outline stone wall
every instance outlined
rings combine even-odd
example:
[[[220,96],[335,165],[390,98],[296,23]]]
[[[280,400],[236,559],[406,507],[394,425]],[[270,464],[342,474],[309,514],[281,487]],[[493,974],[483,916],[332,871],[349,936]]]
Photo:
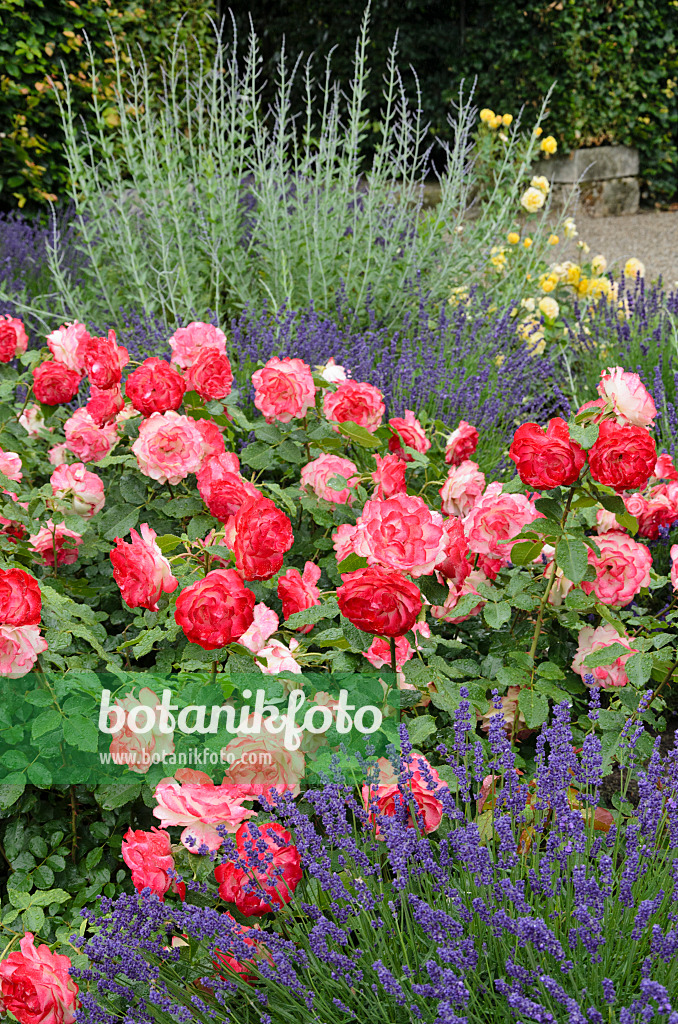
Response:
[[[535,173],[546,176],[552,184],[552,202],[555,207],[564,205],[575,189],[579,186],[579,203],[590,217],[630,215],[638,213],[640,193],[639,180],[639,155],[637,150],[622,146],[603,146],[574,151],[568,158],[550,158],[539,161],[535,167]]]

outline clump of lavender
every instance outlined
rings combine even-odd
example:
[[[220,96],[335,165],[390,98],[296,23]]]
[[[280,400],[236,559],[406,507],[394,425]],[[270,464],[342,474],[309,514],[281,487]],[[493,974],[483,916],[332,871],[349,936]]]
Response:
[[[326,1024],[360,1019],[381,1024],[421,1021],[431,1024],[495,1024],[499,1020],[537,1021],[546,1024],[659,1021],[677,1024],[676,982],[678,943],[678,751],[661,758],[657,748],[639,776],[640,804],[633,817],[599,833],[594,828],[602,755],[595,729],[596,693],[591,702],[591,731],[580,755],[574,751],[568,705],[560,705],[538,739],[535,783],[526,785],[517,773],[501,714],[492,717],[489,763],[473,734],[468,694],[464,691],[454,724],[454,750],[438,749],[447,764],[438,769],[451,785],[438,787],[432,776],[426,784],[444,810],[439,830],[428,835],[411,825],[407,762],[411,748],[403,730],[400,787],[403,799],[394,816],[371,815],[339,775],[306,795],[301,807],[288,795],[267,811],[292,831],[305,874],[290,903],[245,937],[209,884],[188,881],[187,904],[162,903],[147,894],[102,901],[99,912],[87,912],[92,935],[82,942],[91,966],[76,973],[84,995],[80,1019],[100,1022],[194,1020],[281,1024],[300,1019]],[[474,813],[484,776],[495,776],[491,799]],[[214,962],[220,950],[239,962],[247,973],[238,975]],[[187,946],[172,947],[172,936],[182,936]],[[636,730],[626,738],[630,749],[637,741]]]
[[[16,296],[16,300],[30,305],[32,300],[53,290],[47,259],[48,247],[53,243],[54,225],[31,221],[16,213],[0,214],[0,290],[10,296]],[[75,228],[70,210],[65,210],[58,217],[56,228],[62,242],[63,267],[75,285],[80,287],[84,282],[82,273],[84,258],[75,246]],[[11,301],[0,301],[0,314],[20,315],[17,305]]]

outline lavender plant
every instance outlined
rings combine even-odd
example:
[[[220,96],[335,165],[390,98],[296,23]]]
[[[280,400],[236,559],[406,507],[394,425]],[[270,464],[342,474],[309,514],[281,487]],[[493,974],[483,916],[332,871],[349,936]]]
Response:
[[[80,1019],[98,1022],[200,1020],[277,1024],[302,1019],[325,1024],[367,1019],[382,1023],[424,1021],[433,1024],[492,1024],[501,1018],[557,1024],[676,1022],[678,862],[678,756],[675,749],[661,758],[657,742],[647,765],[640,768],[635,751],[643,723],[629,721],[623,739],[624,778],[638,778],[639,806],[602,824],[596,809],[602,776],[598,691],[593,688],[583,748],[574,750],[568,704],[561,704],[538,738],[535,781],[526,785],[518,774],[501,712],[492,717],[487,758],[473,731],[467,690],[454,716],[454,745],[438,750],[447,765],[424,774],[427,797],[413,789],[413,751],[403,729],[401,755],[391,754],[400,776],[392,813],[381,813],[374,773],[364,764],[362,801],[339,773],[296,805],[289,795],[267,811],[293,833],[305,877],[284,907],[266,916],[262,930],[244,928],[238,911],[218,900],[211,879],[215,855],[189,855],[187,903],[161,902],[149,892],[102,901],[98,911],[84,911],[89,935],[75,942],[87,956],[87,967],[76,971],[83,995]],[[441,824],[432,832],[423,805],[439,804]],[[234,842],[228,838],[217,860],[239,858]]]

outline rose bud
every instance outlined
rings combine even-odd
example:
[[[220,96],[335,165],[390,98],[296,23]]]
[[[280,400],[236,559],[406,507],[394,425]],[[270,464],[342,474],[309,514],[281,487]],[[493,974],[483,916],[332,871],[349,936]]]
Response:
[[[175,864],[171,849],[170,833],[153,826],[149,832],[129,828],[123,839],[121,851],[124,862],[131,870],[132,882],[139,893],[148,887],[162,902],[170,887],[179,894],[181,899],[185,899],[186,883],[179,883],[170,876],[169,872],[174,872]]]

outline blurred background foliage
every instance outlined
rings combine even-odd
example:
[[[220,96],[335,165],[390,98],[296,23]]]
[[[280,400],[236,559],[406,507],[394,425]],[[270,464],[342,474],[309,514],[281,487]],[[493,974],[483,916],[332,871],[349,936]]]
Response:
[[[477,105],[515,114],[524,105],[535,110],[555,79],[548,129],[558,139],[560,154],[582,146],[616,143],[639,148],[646,201],[669,202],[678,192],[678,0],[489,0],[372,0],[369,65],[375,69],[369,88],[373,123],[378,122],[382,85],[379,74],[397,31],[400,67],[413,66],[404,83],[413,100],[419,91],[424,119],[430,123],[431,140],[449,137],[448,121],[461,81],[476,82]],[[162,87],[162,66],[175,36],[197,60],[198,42],[209,49],[213,40],[210,17],[223,22],[229,36],[234,22],[244,48],[251,21],[261,41],[268,87],[261,93],[264,105],[274,92],[276,60],[284,37],[287,57],[312,60],[314,71],[321,76],[330,50],[335,76],[349,83],[355,39],[365,0],[232,0],[150,0],[141,4],[101,0],[0,0],[0,209],[26,208],[26,212],[44,207],[48,197],[61,196],[66,173],[61,151],[62,135],[50,77],[58,90],[65,70],[72,83],[81,83],[75,117],[86,116],[90,104],[86,34],[100,70],[99,97],[104,104],[113,98],[110,32],[123,47],[142,48],[146,59],[157,68],[158,88]]]

